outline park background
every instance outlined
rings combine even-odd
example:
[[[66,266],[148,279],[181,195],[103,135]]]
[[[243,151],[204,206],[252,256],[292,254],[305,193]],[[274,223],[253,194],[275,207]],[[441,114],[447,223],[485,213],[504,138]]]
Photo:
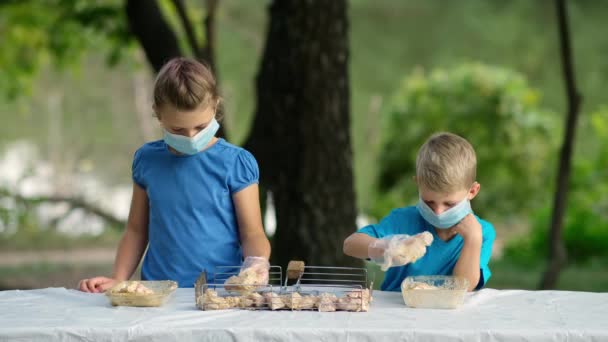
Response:
[[[488,287],[534,289],[538,287],[605,292],[608,288],[608,111],[608,37],[605,33],[608,2],[585,0],[558,1],[404,0],[297,1],[197,0],[96,0],[1,0],[0,15],[0,289],[22,289],[55,286],[75,287],[80,278],[110,273],[116,246],[124,227],[131,195],[131,164],[134,151],[145,142],[161,138],[159,127],[152,113],[150,97],[154,75],[162,61],[174,55],[194,56],[214,66],[224,100],[223,133],[227,140],[252,150],[261,166],[265,226],[273,244],[273,263],[285,266],[289,258],[305,259],[309,264],[344,265],[357,263],[341,253],[342,240],[359,226],[379,220],[393,208],[416,203],[418,193],[412,180],[416,150],[432,132],[449,130],[468,138],[478,152],[478,179],[483,189],[472,204],[477,214],[493,223],[497,232]],[[557,196],[562,201],[555,216],[562,219],[560,234],[550,235]],[[378,285],[383,273],[369,264]],[[567,179],[558,192],[558,175]],[[560,26],[558,4],[565,5]],[[562,154],[562,146],[572,146],[571,154]],[[549,271],[548,260],[558,260]]]

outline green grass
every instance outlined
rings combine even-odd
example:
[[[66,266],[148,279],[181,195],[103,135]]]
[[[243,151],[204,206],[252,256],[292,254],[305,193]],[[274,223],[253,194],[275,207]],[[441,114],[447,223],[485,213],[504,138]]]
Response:
[[[112,265],[91,265],[38,263],[36,264],[4,267],[0,267],[0,290],[21,289],[30,289],[52,287],[57,287],[76,288],[79,281],[86,278],[101,275],[109,276],[112,271]]]
[[[19,229],[14,234],[0,233],[0,250],[3,252],[17,251],[46,250],[63,250],[92,247],[99,248],[107,247],[114,248],[118,245],[119,240],[123,232],[116,229],[107,229],[99,236],[83,235],[76,237],[71,236],[52,230],[41,230],[36,227],[31,227],[27,229]]]
[[[490,267],[492,271],[492,276],[487,286],[491,288],[504,289],[525,289],[532,290],[537,289],[544,270],[544,264],[535,264],[527,266],[510,262],[505,260],[499,260],[501,261],[491,262]],[[601,292],[608,291],[608,261],[596,260],[587,264],[579,265],[573,264],[565,268],[561,274],[556,289],[561,290]]]

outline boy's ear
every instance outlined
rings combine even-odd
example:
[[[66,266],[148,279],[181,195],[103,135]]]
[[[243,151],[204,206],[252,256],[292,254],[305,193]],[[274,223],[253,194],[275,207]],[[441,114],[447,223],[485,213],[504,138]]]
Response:
[[[477,182],[474,182],[470,189],[469,188],[468,199],[471,200],[476,197],[480,190],[481,185]]]

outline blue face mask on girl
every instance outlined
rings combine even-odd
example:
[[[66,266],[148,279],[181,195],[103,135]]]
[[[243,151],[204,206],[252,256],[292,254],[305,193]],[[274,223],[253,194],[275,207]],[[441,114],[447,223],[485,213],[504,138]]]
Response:
[[[197,153],[207,146],[219,129],[220,126],[214,117],[211,122],[202,130],[193,137],[188,137],[171,133],[164,129],[164,141],[170,146],[181,153],[192,155]]]
[[[425,220],[436,228],[445,229],[452,227],[457,224],[469,214],[473,212],[469,201],[466,197],[456,205],[438,215],[420,198],[417,207],[420,214]]]

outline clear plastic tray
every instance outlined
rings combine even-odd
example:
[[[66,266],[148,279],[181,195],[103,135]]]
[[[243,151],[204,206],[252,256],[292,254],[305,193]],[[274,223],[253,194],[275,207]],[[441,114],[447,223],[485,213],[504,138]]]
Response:
[[[401,285],[402,295],[405,303],[408,307],[415,308],[445,309],[455,309],[462,306],[469,284],[468,279],[451,276],[416,276],[405,278]]]
[[[125,306],[148,307],[157,307],[164,304],[177,287],[177,283],[174,281],[167,280],[163,281],[137,281],[154,292],[151,294],[139,294],[133,293],[117,292],[117,289],[121,288],[124,283],[130,284],[136,281],[124,281],[117,284],[106,292],[113,306]]]

